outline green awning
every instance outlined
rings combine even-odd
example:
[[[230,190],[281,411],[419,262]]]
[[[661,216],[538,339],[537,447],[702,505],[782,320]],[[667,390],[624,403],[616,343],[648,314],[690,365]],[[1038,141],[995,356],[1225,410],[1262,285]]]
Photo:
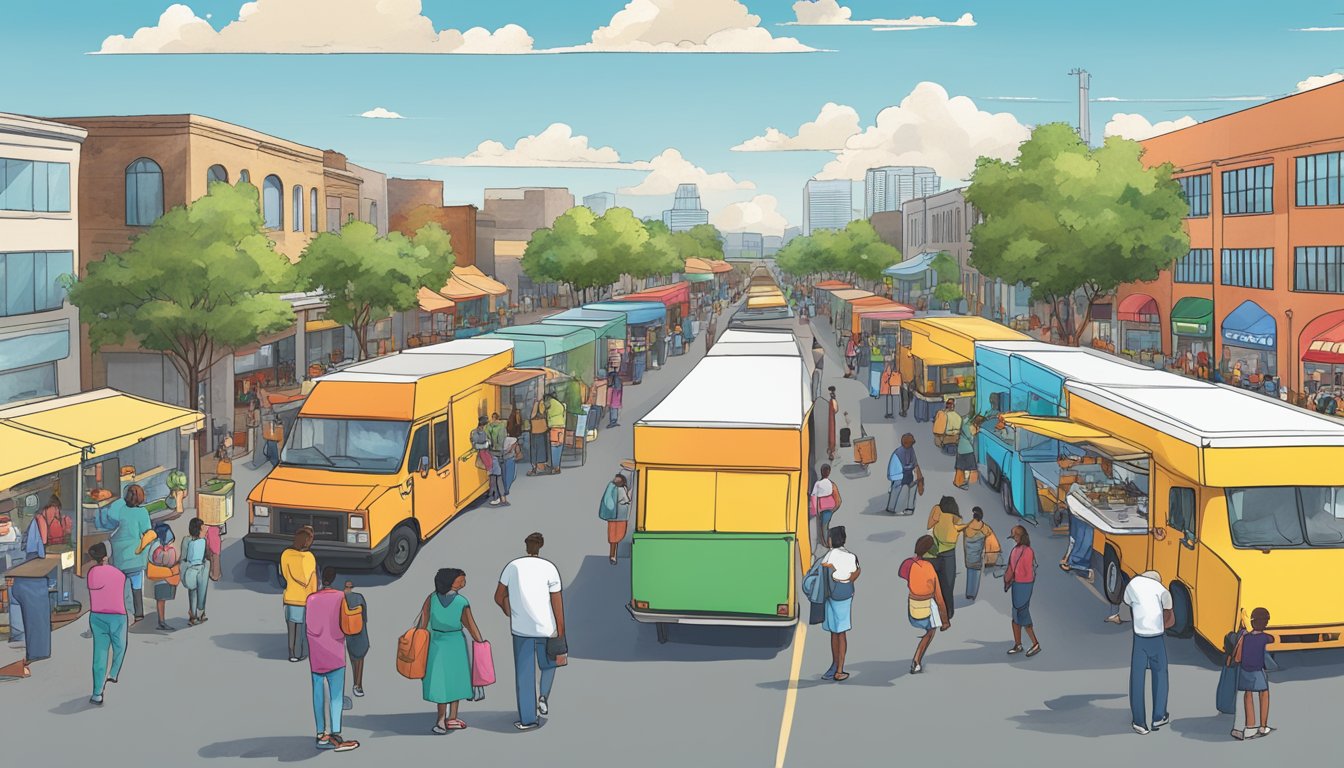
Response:
[[[1208,338],[1212,337],[1213,319],[1213,302],[1209,299],[1197,297],[1186,297],[1179,300],[1172,309],[1171,316],[1172,333],[1179,335],[1200,338]]]
[[[688,283],[709,282],[715,278],[712,274],[705,273],[688,273],[683,275],[683,280]]]
[[[590,328],[595,330],[599,337],[620,340],[625,340],[627,333],[627,317],[623,313],[611,311],[591,310],[583,308],[575,308],[542,319],[540,324]]]

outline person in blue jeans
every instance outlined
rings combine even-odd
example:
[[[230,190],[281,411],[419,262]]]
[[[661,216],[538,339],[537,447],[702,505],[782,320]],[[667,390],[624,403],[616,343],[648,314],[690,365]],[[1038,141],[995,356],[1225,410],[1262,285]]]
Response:
[[[542,533],[534,532],[525,538],[526,556],[510,561],[502,571],[495,594],[495,602],[510,620],[513,645],[518,718],[514,726],[522,732],[539,728],[538,715],[548,715],[550,698],[556,668],[567,664],[567,654],[561,578],[554,564],[539,556],[544,540]],[[538,668],[540,672],[540,689],[538,694],[537,679]]]
[[[1149,570],[1131,580],[1124,593],[1124,603],[1130,606],[1133,619],[1133,642],[1131,660],[1129,697],[1132,717],[1132,728],[1138,735],[1145,735],[1170,723],[1170,716],[1167,708],[1168,686],[1168,661],[1165,644],[1165,630],[1175,624],[1172,598],[1157,571]],[[1151,724],[1147,723],[1144,700],[1145,674],[1151,670],[1153,708]]]

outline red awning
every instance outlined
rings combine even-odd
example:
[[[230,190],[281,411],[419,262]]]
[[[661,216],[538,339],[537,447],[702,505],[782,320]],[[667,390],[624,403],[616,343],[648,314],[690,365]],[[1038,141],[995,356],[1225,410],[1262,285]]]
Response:
[[[1140,322],[1150,322],[1152,317],[1156,316],[1159,312],[1157,302],[1152,297],[1145,294],[1130,294],[1120,301],[1118,307],[1118,319],[1123,321]]]
[[[813,288],[830,291],[840,289],[848,289],[853,287],[850,284],[834,280],[828,280],[817,283]]]
[[[661,286],[621,297],[625,301],[649,301],[661,303],[670,308],[677,305],[688,304],[690,299],[690,284],[685,282],[678,282],[665,286]]]
[[[1334,365],[1344,364],[1344,321],[1317,335],[1309,344],[1307,349],[1302,356],[1302,361]]]

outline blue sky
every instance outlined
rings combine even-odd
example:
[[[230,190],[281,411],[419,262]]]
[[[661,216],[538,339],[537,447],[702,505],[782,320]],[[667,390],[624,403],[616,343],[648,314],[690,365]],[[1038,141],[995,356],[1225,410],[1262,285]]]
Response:
[[[775,127],[792,136],[828,102],[852,107],[866,129],[881,109],[900,103],[921,81],[937,83],[952,96],[970,97],[981,111],[1010,112],[1020,124],[1076,120],[1075,81],[1066,72],[1079,65],[1093,73],[1092,95],[1145,101],[1092,103],[1093,134],[1098,137],[1113,112],[1139,113],[1154,123],[1190,116],[1201,121],[1257,102],[1203,99],[1283,96],[1308,77],[1344,71],[1344,32],[1298,32],[1305,27],[1344,27],[1344,3],[1285,1],[1260,5],[1218,2],[1004,2],[1000,0],[847,0],[853,18],[936,16],[949,21],[971,12],[976,26],[880,32],[864,27],[778,26],[795,18],[787,0],[745,0],[773,37],[792,37],[823,52],[778,54],[385,55],[89,55],[108,37],[155,24],[169,0],[127,0],[79,4],[8,0],[0,7],[0,65],[9,75],[0,94],[0,110],[40,116],[198,112],[348,155],[352,160],[396,175],[444,179],[449,202],[480,203],[484,186],[567,185],[577,195],[639,185],[649,171],[425,166],[424,159],[467,155],[486,139],[512,146],[517,139],[562,122],[597,146],[614,148],[623,162],[646,161],[673,147],[694,165],[756,187],[706,193],[711,209],[769,194],[790,224],[801,218],[801,185],[835,157],[829,152],[734,152],[730,148]],[[624,0],[459,2],[424,0],[423,11],[437,29],[521,25],[539,49],[583,44],[624,6]],[[217,29],[238,17],[240,0],[195,0],[189,7]],[[668,206],[671,197],[622,195],[620,202],[648,215]],[[357,117],[379,105],[408,119],[378,120]],[[938,146],[914,147],[937,157]],[[326,0],[333,12],[347,0]],[[1003,95],[1040,101],[1002,101]]]

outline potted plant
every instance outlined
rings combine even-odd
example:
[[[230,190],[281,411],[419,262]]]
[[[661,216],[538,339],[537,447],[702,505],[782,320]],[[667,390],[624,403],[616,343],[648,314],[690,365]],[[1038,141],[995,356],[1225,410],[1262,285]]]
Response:
[[[169,472],[166,479],[166,484],[173,500],[173,507],[179,515],[184,511],[185,507],[184,502],[188,486],[188,478],[185,472],[176,469]]]

